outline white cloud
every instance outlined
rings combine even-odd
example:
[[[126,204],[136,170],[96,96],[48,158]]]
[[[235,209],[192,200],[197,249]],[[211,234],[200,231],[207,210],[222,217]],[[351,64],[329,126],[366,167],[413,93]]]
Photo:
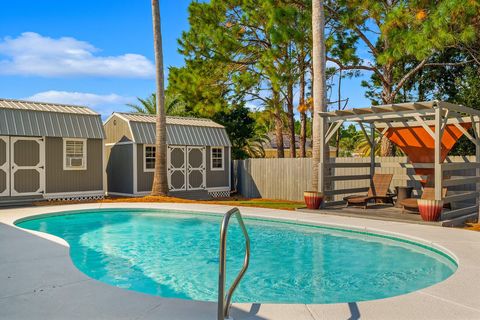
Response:
[[[77,105],[90,107],[102,115],[104,118],[116,111],[131,111],[129,107],[125,105],[128,103],[135,103],[137,98],[133,97],[123,96],[116,94],[105,94],[105,95],[89,93],[61,91],[49,90],[51,91],[40,92],[23,99],[26,100],[40,102],[45,102],[65,104]]]
[[[48,37],[32,32],[26,32],[15,38],[7,37],[0,41],[0,74],[17,75],[30,75],[46,77],[73,76],[129,77],[134,78],[149,78],[154,76],[154,64],[143,55],[129,53],[116,56],[101,56],[97,54],[99,50],[89,43],[69,37],[64,37],[56,39]]]
[[[122,96],[115,94],[100,95],[98,94],[77,92],[59,91],[52,90],[38,93],[26,98],[24,99],[26,100],[41,102],[45,102],[67,104],[88,106],[93,107],[100,105],[111,104],[119,104],[124,105],[124,104],[132,102],[135,98]]]

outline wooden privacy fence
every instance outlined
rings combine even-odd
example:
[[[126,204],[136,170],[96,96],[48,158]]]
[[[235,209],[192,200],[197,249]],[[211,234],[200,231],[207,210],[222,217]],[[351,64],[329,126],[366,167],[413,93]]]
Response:
[[[248,198],[256,198],[279,199],[297,201],[303,200],[303,192],[311,189],[312,163],[312,158],[286,158],[280,159],[271,158],[267,159],[258,159],[234,160],[234,183],[239,193]]]
[[[297,201],[303,201],[303,192],[311,189],[312,163],[312,158],[285,158],[283,159],[257,159],[235,160],[233,164],[234,185],[240,194],[249,198],[256,198],[277,199]],[[333,200],[340,200],[345,196],[354,193],[366,193],[369,187],[370,171],[370,158],[349,157],[347,158],[332,158],[327,166],[326,184],[331,186],[326,193],[333,197]],[[375,157],[375,173],[390,173],[394,175],[391,185],[392,190],[395,186],[413,186],[416,192],[421,189],[420,177],[416,175],[413,165],[408,163],[407,157]],[[443,174],[452,178],[456,177],[476,176],[476,169],[470,166],[454,165],[446,165]],[[474,191],[476,187],[475,182],[472,183],[449,187],[449,191],[455,192]],[[475,156],[467,157],[448,157],[445,163],[466,163],[475,161]],[[455,171],[446,171],[449,167]]]

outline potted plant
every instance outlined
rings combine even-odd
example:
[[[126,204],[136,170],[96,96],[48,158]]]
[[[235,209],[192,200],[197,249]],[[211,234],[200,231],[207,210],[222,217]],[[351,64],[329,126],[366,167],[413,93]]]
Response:
[[[306,205],[308,209],[319,209],[324,197],[323,193],[314,191],[304,191],[304,197]]]
[[[436,221],[439,219],[443,209],[443,200],[435,200],[423,199],[419,199],[418,202],[418,208],[421,216],[424,221]]]

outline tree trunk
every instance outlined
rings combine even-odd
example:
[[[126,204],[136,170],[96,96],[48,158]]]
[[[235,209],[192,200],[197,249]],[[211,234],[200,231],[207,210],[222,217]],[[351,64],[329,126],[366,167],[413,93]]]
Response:
[[[392,97],[393,70],[393,64],[387,64],[384,68],[384,77],[389,83],[383,83],[382,100],[383,104],[390,104],[394,103],[395,97]],[[381,157],[390,157],[395,156],[395,145],[387,138],[384,135],[381,139]]]
[[[321,155],[321,148],[324,148],[323,156],[327,156],[329,152],[326,152],[324,143],[325,127],[325,121],[320,117],[318,113],[326,110],[326,94],[326,56],[324,28],[325,21],[323,4],[323,0],[312,0],[312,14],[313,48],[312,54],[313,64],[313,96],[314,100],[313,105],[313,150],[312,187],[314,191],[324,191],[323,178],[319,180],[319,166]],[[321,172],[323,174],[323,167]]]
[[[283,132],[282,109],[280,104],[279,93],[275,89],[271,89],[273,90],[273,103],[275,122],[275,129],[277,149],[277,158],[284,158],[284,151]]]
[[[418,90],[418,101],[425,101],[425,88],[423,78],[423,69],[419,71],[419,75]]]
[[[276,135],[277,151],[277,158],[284,158],[284,151],[283,132],[283,123],[281,117],[281,111],[279,108],[275,108],[275,131]]]
[[[159,0],[152,0],[153,29],[154,41],[154,48],[156,67],[156,83],[157,95],[156,93],[157,105],[156,134],[156,139],[155,168],[151,195],[160,195],[164,196],[168,195],[167,166],[166,124],[164,86],[163,59],[161,25]]]
[[[288,124],[290,143],[290,157],[292,158],[296,158],[296,150],[295,121],[294,117],[293,92],[293,82],[289,82],[288,84],[287,91],[287,106]]]
[[[299,95],[299,105],[302,109],[300,111],[300,123],[301,127],[300,128],[300,157],[305,158],[306,156],[306,136],[307,116],[305,108],[305,89],[306,85],[305,76],[306,69],[302,65],[301,76],[300,74]]]

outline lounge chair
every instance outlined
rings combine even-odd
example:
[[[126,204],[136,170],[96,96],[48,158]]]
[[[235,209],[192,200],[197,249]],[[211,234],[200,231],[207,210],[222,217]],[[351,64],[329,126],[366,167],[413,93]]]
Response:
[[[402,212],[403,214],[405,210],[412,211],[418,211],[418,198],[408,198],[403,200],[399,203],[402,205]],[[423,191],[422,195],[420,199],[429,200],[434,200],[435,198],[435,188],[433,187],[425,187]],[[445,188],[442,188],[442,198],[445,198],[447,192],[447,188],[443,187]],[[446,204],[444,207],[450,208],[450,204]]]
[[[365,210],[367,207],[367,203],[374,199],[377,204],[380,200],[383,203],[389,203],[393,204],[393,196],[388,194],[390,184],[393,178],[393,174],[374,174],[373,178],[372,178],[370,187],[367,195],[352,195],[344,198],[344,201],[346,201],[346,207],[351,206],[362,206]]]

